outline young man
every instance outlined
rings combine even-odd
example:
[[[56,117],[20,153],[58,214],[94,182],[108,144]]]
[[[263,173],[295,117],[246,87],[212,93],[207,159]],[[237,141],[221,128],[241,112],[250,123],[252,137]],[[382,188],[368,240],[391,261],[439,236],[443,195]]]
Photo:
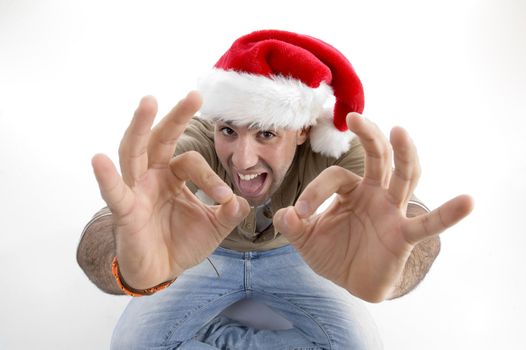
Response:
[[[358,298],[375,303],[408,293],[425,275],[439,251],[438,234],[466,216],[473,206],[470,197],[459,196],[430,213],[412,195],[420,173],[415,146],[402,128],[393,128],[389,143],[375,125],[361,117],[364,96],[361,84],[348,60],[331,46],[315,38],[282,31],[258,31],[237,39],[200,84],[200,93],[191,92],[151,131],[157,108],[153,97],[143,97],[121,142],[119,153],[122,178],[106,155],[93,157],[94,172],[109,210],[102,211],[86,227],[78,249],[78,262],[96,286],[107,292],[150,296],[132,299],[115,329],[112,345],[113,349],[212,349],[216,348],[307,349],[368,349],[380,347],[373,323]],[[223,309],[243,298],[257,299],[285,317],[293,326],[285,330],[254,329],[220,314]],[[316,215],[316,209],[334,193],[336,198],[325,212]],[[213,202],[209,205],[196,196],[198,190]],[[199,109],[201,118],[192,118]]]

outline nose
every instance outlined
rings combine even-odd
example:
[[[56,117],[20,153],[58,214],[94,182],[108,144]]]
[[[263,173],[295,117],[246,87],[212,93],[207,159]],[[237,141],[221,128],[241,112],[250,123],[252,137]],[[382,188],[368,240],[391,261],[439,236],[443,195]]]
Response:
[[[257,146],[252,143],[249,137],[240,137],[238,141],[235,146],[232,156],[232,161],[235,168],[241,170],[246,170],[256,165],[258,161]]]

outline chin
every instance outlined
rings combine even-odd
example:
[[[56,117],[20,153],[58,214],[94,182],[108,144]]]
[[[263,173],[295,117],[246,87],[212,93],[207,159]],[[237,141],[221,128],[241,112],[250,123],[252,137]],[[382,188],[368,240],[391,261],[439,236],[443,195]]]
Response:
[[[240,195],[237,192],[237,196],[238,195],[244,198],[248,202],[251,207],[254,207],[262,205],[268,200],[269,200],[270,196],[264,196],[252,197],[248,197]]]
[[[251,200],[247,199],[248,202],[251,207],[255,207],[263,205],[267,201],[267,197],[266,199],[258,200]]]

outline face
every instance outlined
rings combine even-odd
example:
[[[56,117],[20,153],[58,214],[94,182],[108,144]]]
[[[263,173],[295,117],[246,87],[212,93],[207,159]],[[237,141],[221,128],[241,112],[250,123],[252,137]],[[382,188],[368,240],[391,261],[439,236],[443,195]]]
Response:
[[[215,150],[223,166],[229,174],[234,184],[234,191],[240,196],[245,198],[253,207],[265,203],[280,186],[293,160],[297,146],[305,142],[307,135],[307,130],[298,130],[274,129],[270,130],[251,128],[244,126],[235,126],[226,122],[217,122],[215,126]]]

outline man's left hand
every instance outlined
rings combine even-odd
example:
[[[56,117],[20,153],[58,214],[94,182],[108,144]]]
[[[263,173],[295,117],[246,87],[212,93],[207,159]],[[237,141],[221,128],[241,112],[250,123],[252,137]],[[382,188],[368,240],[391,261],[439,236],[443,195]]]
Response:
[[[464,195],[454,198],[427,214],[411,218],[406,217],[407,206],[420,175],[420,169],[416,148],[405,130],[398,127],[392,129],[389,142],[376,125],[366,120],[358,114],[352,113],[347,116],[348,128],[358,136],[365,150],[365,170],[363,178],[339,166],[329,167],[308,185],[298,199],[295,206],[281,209],[274,215],[274,225],[295,247],[314,271],[345,288],[354,295],[371,302],[379,302],[390,297],[402,275],[406,263],[414,246],[425,239],[438,234],[455,224],[471,212],[473,205],[471,197]],[[337,194],[331,205],[322,213],[316,215],[316,209],[333,194]]]

